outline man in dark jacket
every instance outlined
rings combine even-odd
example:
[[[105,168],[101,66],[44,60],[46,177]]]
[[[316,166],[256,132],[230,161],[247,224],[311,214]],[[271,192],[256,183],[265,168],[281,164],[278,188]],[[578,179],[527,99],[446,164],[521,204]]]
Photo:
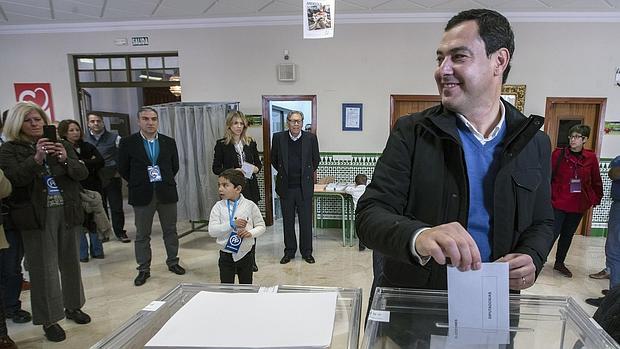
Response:
[[[532,286],[545,261],[553,241],[553,213],[550,200],[550,140],[540,129],[544,120],[537,116],[526,117],[500,97],[502,85],[506,80],[514,50],[514,36],[507,19],[497,12],[489,10],[470,10],[459,13],[449,21],[437,51],[436,81],[442,101],[441,105],[402,118],[396,123],[374,172],[373,179],[358,204],[356,224],[357,233],[364,244],[375,251],[375,272],[373,286],[382,286],[437,289],[447,289],[446,262],[463,271],[480,269],[482,262],[502,261],[509,263],[509,287],[513,290],[521,290]]]
[[[158,115],[156,110],[148,107],[142,107],[138,113],[138,123],[141,131],[121,140],[119,148],[119,173],[128,183],[128,203],[134,207],[136,231],[135,251],[139,274],[134,281],[135,286],[142,286],[150,276],[151,255],[150,238],[154,213],[158,212],[167,254],[166,264],[171,272],[180,275],[185,274],[185,270],[179,265],[178,250],[178,237],[176,228],[178,195],[176,186],[175,177],[179,169],[179,161],[177,148],[174,139],[158,133]]]

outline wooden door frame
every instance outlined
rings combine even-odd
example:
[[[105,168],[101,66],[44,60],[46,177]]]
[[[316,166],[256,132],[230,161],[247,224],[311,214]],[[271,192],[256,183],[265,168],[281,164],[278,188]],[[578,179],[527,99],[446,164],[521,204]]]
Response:
[[[593,149],[597,157],[600,158],[600,153],[602,146],[602,141],[604,133],[604,124],[607,98],[583,97],[547,97],[546,99],[545,116],[551,115],[554,104],[595,104],[599,105],[599,111],[596,121],[599,125],[592,125],[592,132],[596,132],[596,140],[594,149]],[[556,121],[549,118],[545,117],[544,126],[544,131],[550,138],[552,147],[554,147],[557,142],[557,134],[554,132],[550,132],[550,126]],[[591,207],[584,215],[582,224],[585,224],[584,236],[589,236],[591,233],[592,217],[593,211]]]
[[[397,120],[396,115],[394,115],[395,109],[395,104],[398,102],[421,102],[436,101],[441,103],[441,95],[411,95],[395,94],[391,94],[390,97],[390,114],[389,125],[391,130],[396,120]]]
[[[607,98],[579,97],[547,97],[546,99],[545,116],[551,114],[554,104],[598,104],[599,106],[598,125],[593,125],[592,131],[596,132],[597,136],[595,148],[594,151],[599,158],[602,145],[602,140],[604,132],[604,125],[606,106]],[[552,148],[557,142],[556,134],[550,135],[549,129],[550,125],[550,120],[545,117],[544,126],[544,132],[548,134],[551,140]]]
[[[311,101],[312,108],[311,133],[316,135],[317,127],[317,95],[262,95],[262,102],[263,148],[263,162],[264,176],[265,192],[264,199],[266,214],[266,225],[269,226],[273,225],[273,209],[272,186],[272,173],[270,153],[271,149],[271,133],[269,104],[273,101]]]

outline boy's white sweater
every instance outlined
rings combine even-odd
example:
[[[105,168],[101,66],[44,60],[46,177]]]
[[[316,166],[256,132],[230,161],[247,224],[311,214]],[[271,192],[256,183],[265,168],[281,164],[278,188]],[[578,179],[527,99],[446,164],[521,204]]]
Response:
[[[243,219],[247,220],[246,230],[252,234],[252,238],[244,238],[237,253],[232,253],[233,259],[235,261],[242,259],[251,249],[254,244],[254,239],[265,232],[266,226],[262,216],[260,210],[256,204],[241,195],[234,216],[239,219]],[[209,235],[216,238],[216,242],[221,246],[221,250],[228,253],[232,252],[225,249],[229,236],[233,229],[230,226],[229,213],[226,199],[217,202],[212,209],[210,215],[208,229]]]

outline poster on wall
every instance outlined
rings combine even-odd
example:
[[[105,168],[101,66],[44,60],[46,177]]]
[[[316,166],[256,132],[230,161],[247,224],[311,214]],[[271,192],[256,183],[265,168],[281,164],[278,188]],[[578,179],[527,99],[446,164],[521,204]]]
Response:
[[[610,121],[605,123],[604,129],[605,135],[620,135],[620,122],[612,121]]]
[[[49,83],[14,83],[15,93],[17,102],[24,101],[28,101],[33,102],[40,106],[48,115],[53,122],[55,119],[52,99],[51,84]]]
[[[332,38],[334,30],[334,20],[335,0],[303,0],[303,29],[304,39],[311,39]]]

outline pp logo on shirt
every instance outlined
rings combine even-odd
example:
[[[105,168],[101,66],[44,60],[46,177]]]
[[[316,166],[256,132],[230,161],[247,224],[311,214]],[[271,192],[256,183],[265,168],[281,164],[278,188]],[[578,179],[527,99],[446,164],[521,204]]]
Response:
[[[239,246],[241,244],[242,240],[243,239],[240,239],[238,235],[235,235],[231,236],[229,241],[232,246]]]

